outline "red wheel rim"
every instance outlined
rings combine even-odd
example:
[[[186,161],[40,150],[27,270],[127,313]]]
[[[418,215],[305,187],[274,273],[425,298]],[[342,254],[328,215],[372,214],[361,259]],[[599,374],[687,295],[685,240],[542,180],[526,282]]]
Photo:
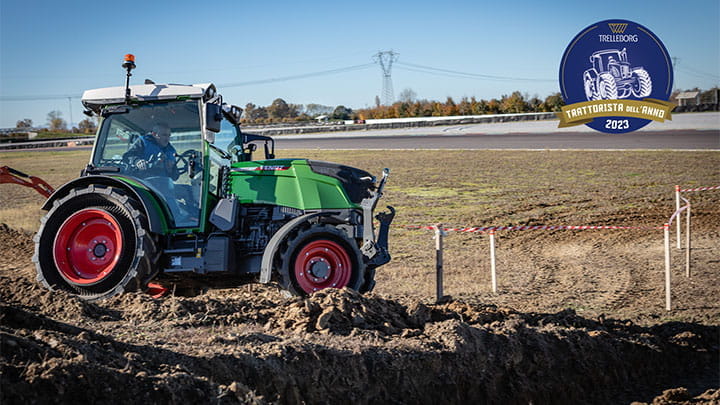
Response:
[[[343,288],[349,284],[352,274],[352,263],[349,255],[345,249],[337,243],[329,240],[318,240],[308,243],[298,254],[295,262],[294,271],[295,278],[300,288],[307,293],[311,293],[326,288]]]
[[[115,218],[107,212],[99,209],[85,209],[72,215],[63,223],[59,229],[54,242],[54,261],[61,274],[67,281],[77,284],[91,284],[96,283],[108,277],[119,260],[123,245],[122,234]]]

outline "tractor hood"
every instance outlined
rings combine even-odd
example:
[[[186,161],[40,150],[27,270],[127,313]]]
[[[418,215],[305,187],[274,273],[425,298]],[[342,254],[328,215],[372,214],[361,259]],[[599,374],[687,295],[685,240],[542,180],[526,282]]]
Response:
[[[241,203],[254,204],[274,204],[303,210],[324,209],[343,209],[358,208],[363,200],[372,196],[372,191],[376,189],[375,178],[366,171],[338,164],[304,159],[274,159],[270,160],[233,163],[230,170],[231,184],[231,193],[237,196]]]

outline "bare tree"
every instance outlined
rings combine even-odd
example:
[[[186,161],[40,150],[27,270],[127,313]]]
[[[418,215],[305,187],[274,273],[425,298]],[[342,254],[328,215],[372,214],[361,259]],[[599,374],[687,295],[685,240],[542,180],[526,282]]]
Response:
[[[316,117],[320,115],[327,115],[332,113],[334,109],[333,107],[314,103],[310,103],[305,106],[305,113],[312,117]]]
[[[63,131],[67,130],[67,124],[65,120],[61,118],[62,113],[57,110],[49,112],[47,117],[49,129],[52,131]]]
[[[410,88],[405,88],[407,89],[402,90],[398,96],[399,101],[411,103],[412,102],[416,99],[417,95],[417,93]]]
[[[270,118],[275,120],[279,120],[290,117],[291,114],[289,105],[281,98],[276,98],[270,106],[266,107],[268,114]]]
[[[84,119],[78,123],[78,128],[80,132],[87,133],[93,133],[97,129],[96,125],[94,121],[90,119]]]
[[[27,118],[25,118],[25,119],[17,121],[16,126],[16,128],[30,128],[33,126],[33,122],[31,119]]]

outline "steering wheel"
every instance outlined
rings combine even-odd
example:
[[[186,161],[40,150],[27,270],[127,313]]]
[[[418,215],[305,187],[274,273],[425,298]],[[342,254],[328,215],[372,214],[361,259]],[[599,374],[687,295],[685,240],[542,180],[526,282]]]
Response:
[[[199,152],[193,149],[189,149],[180,154],[176,156],[176,160],[175,164],[178,169],[178,173],[181,175],[189,172],[191,177],[203,171],[201,156]]]

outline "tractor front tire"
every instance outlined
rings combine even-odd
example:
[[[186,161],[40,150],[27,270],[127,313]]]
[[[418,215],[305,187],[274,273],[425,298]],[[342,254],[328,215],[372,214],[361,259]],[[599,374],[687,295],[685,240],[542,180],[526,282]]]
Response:
[[[609,100],[618,99],[618,92],[616,83],[614,78],[611,74],[607,73],[601,73],[598,78],[598,89],[599,95],[598,99]]]
[[[73,189],[64,197],[54,202],[53,206],[41,221],[41,226],[35,237],[35,253],[33,257],[36,267],[38,281],[50,290],[64,290],[90,301],[104,299],[126,291],[146,290],[149,281],[157,274],[156,262],[158,257],[155,242],[148,231],[148,221],[139,204],[117,188],[91,185],[85,188]]]
[[[592,76],[590,72],[586,71],[583,75],[583,81],[585,94],[588,101],[593,101],[598,99],[599,95],[596,84],[597,82],[597,78]]]
[[[294,295],[304,296],[326,288],[342,288],[346,287],[359,291],[364,284],[365,266],[362,255],[355,241],[351,239],[342,231],[331,225],[306,223],[291,233],[283,245],[278,256],[277,268],[280,274],[280,281],[283,287]]]

